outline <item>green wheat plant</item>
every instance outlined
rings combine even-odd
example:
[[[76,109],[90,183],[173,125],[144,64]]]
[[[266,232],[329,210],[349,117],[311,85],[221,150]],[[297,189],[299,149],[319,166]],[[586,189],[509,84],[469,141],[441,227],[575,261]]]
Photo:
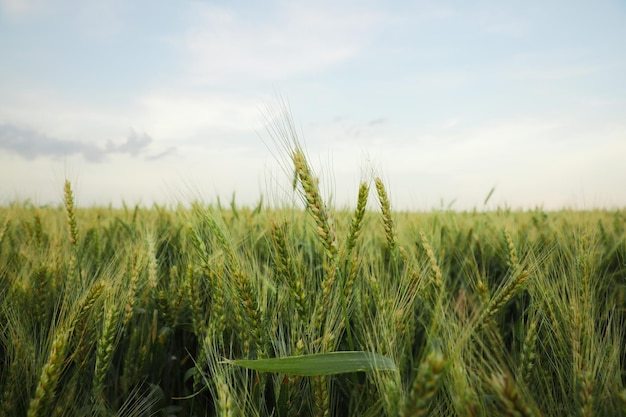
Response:
[[[0,416],[257,416],[262,417],[335,416],[397,417],[412,416],[626,416],[626,210],[587,210],[494,210],[403,212],[394,210],[393,183],[381,175],[361,177],[352,207],[335,207],[326,193],[328,183],[314,169],[287,110],[274,118],[268,130],[279,145],[283,166],[293,186],[284,192],[291,204],[260,199],[252,208],[240,204],[233,195],[229,203],[196,201],[187,206],[81,207],[69,180],[59,189],[60,205],[39,207],[26,200],[0,207]]]

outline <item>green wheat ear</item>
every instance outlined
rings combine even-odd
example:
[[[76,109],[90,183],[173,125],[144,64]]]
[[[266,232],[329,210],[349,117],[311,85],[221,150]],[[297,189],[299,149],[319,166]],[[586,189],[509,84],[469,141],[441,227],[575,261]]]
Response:
[[[55,333],[51,346],[47,362],[43,366],[35,394],[30,403],[27,416],[34,417],[47,415],[50,411],[54,401],[55,393],[63,367],[66,356],[70,331],[67,329],[59,328]]]
[[[426,358],[419,368],[408,399],[401,414],[401,417],[419,417],[428,415],[429,406],[439,387],[442,375],[446,362],[444,355],[437,350],[433,350]]]
[[[501,406],[504,415],[515,417],[519,416],[526,417],[538,417],[541,415],[534,405],[531,399],[523,395],[516,383],[510,376],[501,374],[494,374],[490,382],[493,389],[496,394],[496,397]]]
[[[369,192],[369,187],[367,183],[364,182],[360,184],[357,202],[357,206],[354,212],[350,225],[350,229],[348,237],[346,241],[346,256],[348,259],[356,244],[358,238],[362,229]]]
[[[528,271],[523,270],[518,272],[508,280],[490,300],[486,308],[481,315],[478,324],[482,326],[486,325],[508,302],[512,298],[521,290],[528,277]]]
[[[69,233],[69,240],[71,244],[75,246],[78,240],[78,230],[76,218],[74,199],[73,193],[70,182],[67,179],[64,184],[64,200],[67,218]]]
[[[385,187],[381,179],[377,177],[375,181],[376,188],[378,195],[382,213],[382,219],[389,250],[394,254],[396,246],[396,241],[395,228],[389,198]]]
[[[322,200],[318,184],[318,180],[313,174],[301,149],[295,149],[292,154],[292,160],[300,183],[304,191],[308,208],[311,212],[317,226],[317,233],[330,259],[334,259],[337,249],[336,235],[332,218],[328,209]]]
[[[113,304],[107,309],[105,313],[102,331],[97,343],[96,360],[93,381],[93,398],[99,401],[104,401],[105,397],[106,379],[117,343],[118,330],[120,329],[120,318],[121,312],[117,305]]]

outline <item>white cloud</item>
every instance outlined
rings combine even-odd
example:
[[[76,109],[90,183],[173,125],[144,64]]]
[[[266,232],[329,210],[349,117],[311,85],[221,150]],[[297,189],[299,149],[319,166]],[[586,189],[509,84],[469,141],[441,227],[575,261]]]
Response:
[[[232,94],[202,93],[187,93],[180,91],[171,92],[153,92],[137,98],[137,116],[136,123],[140,124],[143,129],[152,132],[157,136],[169,138],[181,138],[190,137],[209,132],[230,133],[253,132],[260,124],[263,99],[249,96]]]
[[[194,139],[211,133],[225,136],[246,133],[256,139],[255,131],[262,125],[262,110],[267,103],[272,101],[272,97],[205,92],[190,92],[181,88],[167,91],[156,90],[138,94],[124,105],[115,107],[74,102],[51,91],[35,90],[7,91],[9,95],[0,100],[0,124],[8,124],[36,131],[48,136],[78,143],[82,142],[103,146],[111,141],[118,142],[125,140],[131,129],[149,134],[157,144],[168,147],[178,142]],[[156,152],[162,152],[157,146]]]
[[[61,202],[64,177],[70,179],[74,185],[77,203],[82,206],[95,204],[104,205],[111,203],[118,207],[123,199],[129,204],[141,203],[150,206],[153,202],[164,203],[188,202],[196,198],[206,201],[214,201],[217,195],[224,201],[230,199],[232,193],[236,191],[238,203],[253,205],[264,191],[264,176],[267,156],[258,152],[237,147],[226,149],[215,148],[211,149],[198,148],[192,153],[161,159],[158,163],[142,158],[136,158],[129,154],[112,154],[102,163],[90,163],[80,156],[70,155],[62,160],[43,159],[27,160],[8,152],[0,152],[0,171],[10,172],[13,181],[0,182],[0,199],[33,198],[36,204]]]
[[[130,128],[134,126],[133,116],[128,108],[112,108],[90,105],[86,103],[74,102],[51,91],[41,90],[21,90],[9,89],[0,102],[0,123],[13,124],[18,126],[35,130],[48,135],[73,141],[87,141],[93,143],[103,143],[109,140],[126,137]]]
[[[274,1],[252,12],[223,2],[223,7],[201,3],[182,3],[176,17],[163,33],[154,20],[137,21],[139,8],[117,0],[98,0],[83,4],[74,0],[60,0],[61,6],[41,0],[0,0],[0,9],[10,17],[43,16],[54,24],[66,25],[89,43],[93,37],[123,35],[131,27],[143,34],[143,23],[169,42],[160,60],[133,69],[160,84],[120,82],[124,89],[115,91],[117,73],[104,84],[113,94],[101,96],[99,91],[88,91],[80,98],[71,83],[53,85],[48,73],[41,72],[42,79],[26,79],[30,74],[10,74],[11,68],[1,70],[0,124],[11,125],[21,132],[37,132],[39,143],[21,153],[41,155],[45,139],[47,147],[73,146],[68,159],[77,163],[86,189],[84,203],[115,201],[121,195],[148,199],[162,195],[162,182],[170,178],[193,181],[203,187],[207,199],[237,191],[239,196],[252,196],[263,190],[264,161],[271,160],[255,130],[266,140],[262,124],[265,105],[277,101],[271,94],[273,87],[299,97],[298,112],[329,120],[338,113],[351,115],[344,119],[313,125],[297,117],[295,123],[311,146],[311,163],[321,168],[325,188],[336,189],[339,204],[346,192],[354,198],[361,174],[374,168],[390,185],[395,206],[421,208],[458,198],[456,209],[480,205],[492,185],[498,185],[493,201],[527,206],[543,202],[552,208],[565,203],[581,187],[593,190],[601,201],[621,198],[617,190],[626,180],[624,126],[602,126],[615,118],[624,103],[609,90],[586,91],[566,103],[556,102],[549,113],[563,116],[560,120],[549,119],[543,108],[563,95],[540,91],[530,96],[509,94],[526,81],[563,82],[575,93],[581,77],[614,76],[617,66],[606,66],[613,58],[595,59],[589,46],[578,42],[561,43],[546,50],[544,45],[521,42],[502,43],[498,36],[525,36],[543,22],[532,17],[537,11],[499,6],[445,6],[429,1],[380,13],[360,3]],[[0,185],[34,193],[48,174],[52,158],[37,158],[41,166],[6,152],[0,154],[0,166],[23,180]],[[345,71],[334,73],[334,68],[358,62],[369,66],[347,83]],[[106,153],[100,164],[85,163],[86,148]],[[482,39],[491,33],[497,42],[464,46],[478,32]],[[507,48],[507,58],[484,58],[494,46]],[[494,121],[501,114],[536,116]],[[54,191],[60,197],[63,175]],[[120,49],[119,59],[132,53]],[[111,65],[124,65],[129,62],[111,61]],[[500,85],[504,95],[496,95]],[[380,124],[380,116],[390,119]]]
[[[330,149],[312,148],[311,161],[335,162],[333,185],[345,196],[347,191],[356,190],[360,174],[372,168],[392,186],[392,203],[396,208],[426,209],[439,206],[441,198],[447,203],[455,199],[454,209],[481,208],[483,199],[492,186],[496,185],[496,192],[490,206],[507,204],[514,207],[532,208],[538,205],[551,209],[576,204],[584,193],[593,198],[587,205],[625,205],[626,201],[619,193],[620,186],[626,179],[626,171],[620,161],[626,159],[626,125],[605,126],[600,123],[569,118],[553,119],[535,117],[495,121],[471,127],[461,124],[451,130],[439,125],[425,134],[396,130],[392,124],[376,130],[365,131],[357,141],[345,131],[345,123],[328,123],[317,127],[307,136],[314,141],[317,136],[336,138]]]
[[[374,13],[311,6],[306,3],[290,3],[285,5],[275,19],[260,19],[256,21],[247,21],[231,10],[214,6],[199,6],[199,20],[187,33],[181,44],[190,56],[188,65],[191,78],[199,83],[218,86],[226,80],[247,79],[275,80],[299,74],[318,71],[340,63],[357,55],[367,44],[371,29],[383,19]]]

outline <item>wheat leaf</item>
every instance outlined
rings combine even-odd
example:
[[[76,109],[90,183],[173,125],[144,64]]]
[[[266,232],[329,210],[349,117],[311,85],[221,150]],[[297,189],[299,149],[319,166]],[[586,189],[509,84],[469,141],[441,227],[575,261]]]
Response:
[[[229,362],[235,365],[262,372],[272,372],[284,374],[306,376],[318,376],[357,372],[391,370],[396,370],[394,362],[388,357],[375,353],[359,351],[343,351],[337,352],[275,358],[251,360],[235,360]]]

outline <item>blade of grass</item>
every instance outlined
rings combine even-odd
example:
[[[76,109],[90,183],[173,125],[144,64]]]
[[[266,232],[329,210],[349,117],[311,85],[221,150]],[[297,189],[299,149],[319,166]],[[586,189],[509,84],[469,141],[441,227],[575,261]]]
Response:
[[[376,353],[357,351],[344,351],[327,353],[253,360],[241,360],[227,361],[234,365],[262,372],[271,372],[302,376],[319,376],[357,372],[391,370],[396,370],[394,362],[388,357]]]

